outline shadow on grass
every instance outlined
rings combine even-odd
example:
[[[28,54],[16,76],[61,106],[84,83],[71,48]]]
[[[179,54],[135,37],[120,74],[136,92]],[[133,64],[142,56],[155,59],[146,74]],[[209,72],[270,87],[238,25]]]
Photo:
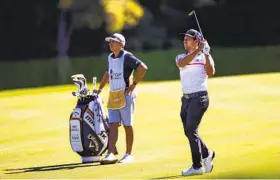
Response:
[[[4,171],[8,171],[4,174],[16,174],[23,173],[34,172],[47,171],[64,170],[69,170],[79,168],[94,166],[98,166],[101,164],[97,163],[70,163],[68,164],[60,164],[56,165],[42,166],[29,167],[23,168],[7,169]]]
[[[185,176],[179,175],[174,175],[172,176],[166,176],[154,178],[149,179],[151,180],[164,179],[176,179],[180,178],[180,179],[184,177]]]

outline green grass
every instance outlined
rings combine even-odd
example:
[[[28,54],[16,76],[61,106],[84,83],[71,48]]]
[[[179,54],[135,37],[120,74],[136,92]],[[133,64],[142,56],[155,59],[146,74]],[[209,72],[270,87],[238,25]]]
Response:
[[[28,90],[24,89],[0,92],[0,178],[81,178],[148,179],[166,179],[181,178],[180,173],[182,169],[188,168],[191,163],[189,145],[187,140],[184,136],[179,116],[181,87],[179,81],[166,81],[164,82],[144,83],[139,85],[135,119],[135,139],[134,154],[137,162],[130,164],[119,164],[103,166],[96,164],[80,164],[80,157],[71,150],[68,132],[68,117],[75,104],[76,99],[70,95],[77,88],[73,86],[68,86],[37,88]],[[200,134],[209,147],[216,150],[215,167],[212,173],[199,176],[194,176],[190,178],[280,178],[280,117],[279,113],[280,103],[280,73],[214,78],[209,80],[210,107],[203,119],[200,129]],[[120,155],[123,155],[125,144],[124,130],[120,127],[120,134],[118,144]],[[103,99],[107,100],[107,89],[103,93]]]

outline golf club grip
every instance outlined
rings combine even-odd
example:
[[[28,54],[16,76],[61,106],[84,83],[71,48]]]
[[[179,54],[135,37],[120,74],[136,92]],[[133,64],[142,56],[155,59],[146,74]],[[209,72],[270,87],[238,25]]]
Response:
[[[96,89],[97,77],[93,77],[93,89]]]

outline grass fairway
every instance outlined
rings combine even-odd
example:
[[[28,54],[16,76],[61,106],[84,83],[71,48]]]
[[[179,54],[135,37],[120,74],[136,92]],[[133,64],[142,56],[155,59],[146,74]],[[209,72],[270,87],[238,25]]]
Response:
[[[190,151],[188,142],[184,135],[179,117],[181,88],[179,81],[170,81],[155,83],[141,83],[138,88],[139,94],[136,107],[135,122],[135,139],[134,154],[137,162],[130,164],[121,164],[102,166],[98,164],[80,164],[80,157],[70,149],[68,130],[68,117],[76,102],[75,98],[71,96],[71,91],[76,90],[74,85],[27,90],[1,91],[0,93],[0,178],[61,178],[136,179],[166,179],[181,178],[181,170],[191,165]],[[210,107],[204,117],[200,129],[200,134],[208,146],[216,151],[215,167],[212,173],[199,176],[194,176],[190,178],[280,178],[280,73],[268,74],[214,78],[209,80]],[[123,155],[125,144],[124,131],[121,127],[118,144],[120,155]],[[107,89],[103,93],[103,99],[107,100]]]

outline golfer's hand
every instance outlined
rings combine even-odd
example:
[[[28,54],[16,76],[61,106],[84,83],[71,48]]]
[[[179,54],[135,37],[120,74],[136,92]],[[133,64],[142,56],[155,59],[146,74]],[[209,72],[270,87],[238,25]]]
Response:
[[[204,49],[203,47],[202,51],[205,55],[209,55],[210,53],[210,49],[211,49],[207,41],[205,39],[204,42]]]
[[[203,50],[205,46],[205,41],[200,41],[198,48],[199,52]]]
[[[137,85],[131,84],[126,91],[127,96],[128,95],[131,95],[136,86]]]

